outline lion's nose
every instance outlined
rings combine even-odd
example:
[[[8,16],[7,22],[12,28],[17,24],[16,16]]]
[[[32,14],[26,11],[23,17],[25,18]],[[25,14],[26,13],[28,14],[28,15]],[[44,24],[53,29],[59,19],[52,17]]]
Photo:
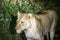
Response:
[[[17,29],[17,27],[14,28]]]
[[[15,29],[17,29],[15,30],[21,29],[20,25],[16,25]]]
[[[17,24],[15,28],[17,31],[18,27]]]

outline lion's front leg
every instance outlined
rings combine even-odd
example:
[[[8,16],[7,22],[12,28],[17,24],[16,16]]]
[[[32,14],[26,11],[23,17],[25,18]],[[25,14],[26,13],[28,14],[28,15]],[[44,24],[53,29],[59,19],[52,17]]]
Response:
[[[26,39],[29,40],[42,40],[40,39]]]
[[[33,40],[28,38],[27,38],[27,40]]]

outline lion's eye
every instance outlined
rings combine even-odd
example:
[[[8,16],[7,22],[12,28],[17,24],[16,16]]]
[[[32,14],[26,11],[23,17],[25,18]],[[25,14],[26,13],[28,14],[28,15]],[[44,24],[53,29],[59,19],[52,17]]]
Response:
[[[24,21],[20,22],[23,23],[23,22]]]

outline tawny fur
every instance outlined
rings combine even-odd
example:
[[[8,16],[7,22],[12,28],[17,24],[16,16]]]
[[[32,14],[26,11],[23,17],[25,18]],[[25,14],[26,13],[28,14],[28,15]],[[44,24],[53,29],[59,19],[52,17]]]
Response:
[[[29,14],[31,13],[27,14],[23,14],[18,12],[18,15],[17,24],[15,28],[17,32],[18,33],[22,33],[20,32],[24,30],[25,34],[27,38],[27,40],[44,40],[44,36],[42,35],[47,35],[47,36],[47,40],[49,40],[47,33],[48,34],[49,31],[50,33],[50,39],[53,40],[54,36],[55,28],[57,20],[57,15],[55,11],[51,10],[46,10],[42,12],[42,13],[38,15],[34,14]]]

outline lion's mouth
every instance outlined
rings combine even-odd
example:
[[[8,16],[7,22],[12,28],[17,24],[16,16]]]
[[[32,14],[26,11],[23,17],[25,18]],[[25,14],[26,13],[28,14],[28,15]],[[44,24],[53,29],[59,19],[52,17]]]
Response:
[[[16,30],[17,33],[21,33],[21,31],[20,30]]]

